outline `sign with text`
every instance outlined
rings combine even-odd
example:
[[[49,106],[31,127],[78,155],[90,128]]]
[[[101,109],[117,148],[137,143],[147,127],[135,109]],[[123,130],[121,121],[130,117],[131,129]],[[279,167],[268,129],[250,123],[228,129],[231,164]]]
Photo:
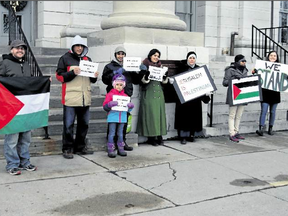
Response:
[[[81,60],[79,66],[81,70],[81,71],[79,75],[80,76],[91,77],[95,78],[95,73],[98,69],[98,67],[99,63],[89,62],[90,61]]]
[[[148,77],[148,79],[157,81],[162,82],[163,80],[163,76],[168,70],[168,68],[166,67],[162,67],[164,68],[159,67],[149,66],[149,70],[150,74]]]
[[[288,92],[288,82],[287,78],[288,72],[288,65],[275,62],[264,61],[260,60],[256,60],[255,70],[256,69],[258,74],[261,75],[261,87],[267,89],[279,92]]]
[[[140,71],[141,59],[140,57],[124,57],[123,62],[123,68],[127,71]]]
[[[245,104],[253,102],[257,102],[262,101],[262,94],[260,82],[260,75],[254,76],[250,76],[239,79],[235,79],[231,80],[230,81],[228,92],[229,97],[232,99],[228,100],[231,106],[236,105]]]
[[[194,99],[204,95],[209,92],[216,91],[217,89],[206,65],[204,65],[204,66],[196,68],[196,69],[173,76],[175,80],[174,84],[173,85],[180,100],[182,104],[186,102]]]
[[[112,110],[119,111],[128,111],[128,109],[127,105],[130,101],[130,97],[125,96],[113,95],[113,101],[117,101],[118,103],[118,105],[111,108]]]

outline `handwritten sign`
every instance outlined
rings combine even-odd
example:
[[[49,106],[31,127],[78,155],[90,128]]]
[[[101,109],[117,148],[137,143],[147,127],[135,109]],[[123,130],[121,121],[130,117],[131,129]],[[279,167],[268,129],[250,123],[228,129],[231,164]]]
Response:
[[[123,62],[123,68],[127,71],[140,71],[141,59],[140,57],[124,57]]]
[[[119,111],[128,111],[128,109],[127,105],[130,101],[130,97],[125,96],[113,95],[113,101],[117,101],[118,103],[118,105],[111,108],[112,110]]]
[[[256,60],[255,70],[256,68],[259,75],[261,75],[261,86],[262,88],[280,92],[288,92],[288,82],[287,78],[288,72],[288,65],[275,62],[264,61],[260,60]]]
[[[163,76],[166,72],[169,69],[166,67],[161,68],[159,67],[149,66],[149,70],[150,74],[148,77],[148,79],[157,81],[162,82],[163,80]]]
[[[95,78],[95,73],[98,69],[98,67],[99,63],[95,63],[87,61],[81,60],[79,66],[81,70],[80,74],[78,75],[80,76],[91,77]]]
[[[176,80],[173,84],[173,85],[179,98],[181,103],[184,103],[204,95],[209,92],[216,91],[217,89],[206,65],[204,65],[204,66],[196,68],[196,69],[176,75],[172,77]]]

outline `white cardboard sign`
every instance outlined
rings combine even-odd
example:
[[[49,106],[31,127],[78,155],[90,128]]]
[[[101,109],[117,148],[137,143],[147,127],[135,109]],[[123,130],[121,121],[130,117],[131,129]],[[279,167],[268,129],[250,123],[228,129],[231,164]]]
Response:
[[[150,74],[148,77],[148,79],[157,81],[162,82],[163,80],[163,76],[166,72],[169,69],[166,67],[161,68],[159,67],[149,66],[149,70]]]
[[[125,96],[113,95],[113,101],[117,101],[118,103],[118,105],[111,108],[112,110],[119,111],[128,111],[128,109],[127,105],[130,101],[130,97]]]
[[[79,75],[80,76],[91,77],[95,78],[95,73],[98,69],[98,67],[99,63],[89,62],[90,61],[81,60],[79,66],[81,70],[81,71]]]
[[[140,57],[124,57],[123,62],[123,68],[127,71],[140,71],[141,59]]]

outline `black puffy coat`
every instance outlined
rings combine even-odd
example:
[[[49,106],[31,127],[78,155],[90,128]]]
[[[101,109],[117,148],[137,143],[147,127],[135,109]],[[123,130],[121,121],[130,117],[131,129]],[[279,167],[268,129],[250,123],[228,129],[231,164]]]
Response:
[[[24,61],[20,61],[14,57],[13,56],[12,54],[5,54],[2,56],[3,60],[0,64],[0,76],[9,77],[13,77],[32,76],[31,71],[28,63],[23,60]]]
[[[113,88],[112,83],[112,79],[114,75],[113,72],[123,67],[120,64],[113,60],[112,59],[111,63],[107,64],[104,68],[102,76],[102,79],[103,83],[107,85],[106,90],[107,93]],[[126,85],[124,89],[124,92],[130,97],[132,96],[133,92],[133,84],[139,84],[139,76],[137,72],[125,71],[124,69],[123,75],[125,76],[126,80]]]

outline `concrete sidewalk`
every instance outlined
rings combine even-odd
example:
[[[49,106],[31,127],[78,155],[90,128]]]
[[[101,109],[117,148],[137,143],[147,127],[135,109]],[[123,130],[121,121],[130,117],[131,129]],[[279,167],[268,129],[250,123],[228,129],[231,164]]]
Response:
[[[0,160],[0,216],[23,215],[27,216],[40,215],[118,215],[165,216],[170,215],[198,216],[254,215],[269,216],[273,215],[282,216],[288,216],[288,131],[283,131],[271,136],[266,134],[262,137],[252,134],[246,135],[246,139],[237,144],[230,142],[227,136],[204,139],[196,139],[194,143],[189,142],[185,145],[181,145],[178,141],[166,141],[164,146],[157,147],[141,144],[125,157],[118,156],[114,159],[108,158],[106,152],[98,152],[88,156],[75,156],[73,160],[67,160],[60,155],[32,157],[31,162],[38,166],[38,170],[34,172],[23,171],[20,176],[12,176],[5,172],[5,160]]]

